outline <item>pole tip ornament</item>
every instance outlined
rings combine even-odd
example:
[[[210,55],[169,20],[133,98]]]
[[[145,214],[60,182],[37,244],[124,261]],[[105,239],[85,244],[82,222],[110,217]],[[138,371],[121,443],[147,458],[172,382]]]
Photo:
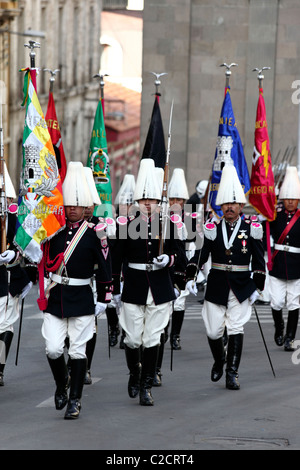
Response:
[[[263,70],[270,70],[271,68],[272,67],[267,67],[267,66],[265,67],[259,68],[255,68],[251,71],[256,71],[258,72],[257,76],[258,80],[260,80],[264,79]]]
[[[60,69],[51,70],[51,69],[46,68],[42,70],[46,71],[44,72],[49,72],[50,74],[50,82],[54,82],[55,81],[55,77],[58,72],[60,72]]]
[[[150,71],[149,73],[153,74],[156,78],[155,82],[154,83],[156,88],[156,92],[154,93],[159,94],[158,92],[158,88],[161,84],[160,77],[169,74],[165,72],[159,73],[154,72]]]
[[[235,66],[239,66],[238,65],[237,63],[226,64],[228,63],[222,63],[224,64],[220,64],[220,68],[221,67],[225,66],[226,68],[225,76],[226,74],[226,76],[230,76],[231,74],[231,67]]]

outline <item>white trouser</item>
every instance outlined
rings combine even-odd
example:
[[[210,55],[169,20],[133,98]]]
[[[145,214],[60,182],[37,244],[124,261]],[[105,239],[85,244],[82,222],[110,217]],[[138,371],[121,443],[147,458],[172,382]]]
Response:
[[[181,290],[181,292],[174,302],[173,310],[176,311],[185,311],[186,299],[189,294],[189,292],[186,288],[185,290]]]
[[[13,297],[8,293],[8,302],[6,296],[0,298],[0,334],[6,331],[14,332],[13,324],[18,320],[19,316],[20,305],[20,301],[19,296]]]
[[[119,322],[121,326],[126,332],[126,336],[124,342],[126,344],[131,348],[137,348],[142,345],[147,348],[160,344],[160,337],[168,323],[172,310],[172,302],[167,302],[159,305],[155,305],[153,299],[150,289],[149,288],[146,305],[139,305],[123,302],[121,305]]]
[[[226,326],[228,335],[243,334],[244,330],[243,326],[250,320],[252,309],[248,298],[240,304],[236,297],[230,289],[227,306],[224,306],[212,303],[205,300],[203,306],[202,315],[204,322],[207,336],[211,339],[215,340],[223,336],[225,326]]]
[[[269,283],[270,305],[274,310],[281,310],[286,303],[286,306],[289,311],[297,309],[300,307],[300,279],[292,280],[287,280],[275,278],[274,276],[269,276]]]
[[[56,359],[62,355],[64,351],[65,340],[68,335],[69,339],[69,348],[68,353],[71,359],[81,359],[86,357],[86,343],[92,338],[95,324],[95,319],[93,315],[89,315],[62,319],[55,316],[49,313],[44,313],[44,319],[42,327],[42,334],[46,343],[46,354],[52,359]]]

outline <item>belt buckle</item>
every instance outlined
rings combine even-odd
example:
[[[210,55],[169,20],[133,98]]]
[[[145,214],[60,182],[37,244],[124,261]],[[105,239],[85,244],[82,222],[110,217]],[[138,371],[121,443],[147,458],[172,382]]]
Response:
[[[146,268],[147,272],[151,272],[153,269],[153,265],[149,263],[147,265],[146,263]]]
[[[284,245],[286,246],[284,246],[284,251],[289,251],[289,246]]]
[[[62,276],[61,279],[61,284],[64,285],[69,285],[69,278],[64,276]]]
[[[232,266],[230,265],[226,265],[226,271],[232,271]]]

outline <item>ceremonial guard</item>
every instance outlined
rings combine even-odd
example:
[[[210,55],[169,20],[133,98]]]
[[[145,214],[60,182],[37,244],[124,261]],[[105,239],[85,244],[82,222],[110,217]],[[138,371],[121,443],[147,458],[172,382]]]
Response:
[[[92,197],[87,184],[83,167],[80,162],[69,162],[63,186],[63,195],[67,226],[46,243],[44,252],[45,266],[50,273],[50,283],[46,291],[48,302],[44,309],[44,319],[42,327],[42,333],[46,343],[46,352],[48,361],[56,383],[55,400],[56,409],[61,410],[67,405],[64,419],[75,419],[79,417],[82,392],[87,367],[86,344],[93,337],[95,322],[94,316],[104,313],[107,305],[111,298],[111,263],[109,250],[105,233],[96,233],[95,225],[84,220],[84,208],[93,205]],[[66,336],[69,336],[70,378],[70,392],[68,397],[69,374],[64,355],[64,345]],[[97,298],[96,306],[92,286],[92,281],[94,274],[96,281]]]
[[[177,258],[173,268],[173,276],[174,286],[177,291],[177,297],[173,305],[172,321],[171,325],[170,342],[173,350],[181,350],[180,335],[184,318],[186,299],[190,292],[186,288],[186,273],[187,259],[185,249],[187,235],[185,232],[181,241],[182,249],[180,254]],[[188,198],[188,190],[183,169],[179,168],[175,168],[173,171],[172,177],[169,183],[168,192],[168,196],[170,208],[170,217],[179,217],[178,223],[182,224],[183,231],[185,227],[184,224],[184,205]]]
[[[225,361],[225,355],[223,338],[224,328],[227,327],[228,339],[226,373],[226,388],[237,391],[240,387],[238,379],[238,370],[241,358],[243,342],[244,326],[251,316],[252,305],[264,287],[265,271],[264,251],[262,241],[263,234],[261,225],[257,223],[246,222],[240,218],[241,209],[246,202],[245,196],[234,166],[226,165],[223,169],[216,201],[217,205],[221,206],[223,217],[219,223],[206,223],[204,230],[204,243],[199,257],[199,251],[190,261],[187,268],[188,288],[191,292],[196,293],[195,277],[199,268],[206,262],[211,252],[212,266],[207,279],[207,286],[202,313],[210,348],[215,362],[214,362],[211,373],[211,380],[215,382],[222,378]]]
[[[115,199],[117,222],[116,226],[118,231],[119,224],[130,216],[130,212],[131,208],[134,203],[133,197],[135,186],[135,177],[131,174],[125,174],[122,184]],[[120,307],[120,295],[115,296],[113,295],[112,301],[108,306],[106,312],[108,324],[109,336],[109,343],[112,348],[118,343],[118,337],[120,333],[119,321]],[[120,343],[120,347],[122,350],[124,346],[123,343],[125,334],[123,330],[122,333]],[[113,254],[113,245],[117,237],[109,238],[109,243],[112,249]],[[120,279],[121,285],[122,288],[122,279]],[[126,268],[123,265],[123,270]]]
[[[102,204],[98,194],[95,184],[92,171],[90,167],[84,167],[85,176],[92,196],[93,204],[90,206],[85,208],[84,219],[91,223],[98,224],[98,218],[93,215],[96,206]],[[88,385],[92,383],[91,368],[92,361],[96,345],[97,337],[97,318],[95,315],[95,319],[94,332],[93,337],[88,341],[86,347],[87,365],[87,369],[84,384]],[[97,293],[95,287],[94,278],[93,280],[93,287],[95,303],[96,303],[96,297]]]
[[[270,229],[274,242],[274,249],[271,262],[272,266],[269,272],[269,286],[270,302],[275,329],[274,339],[278,346],[284,345],[284,351],[294,351],[293,344],[296,333],[299,315],[300,289],[300,212],[298,205],[300,198],[300,185],[297,168],[292,166],[287,168],[286,174],[279,193],[279,200],[283,203],[278,206],[277,211],[276,219],[270,223]],[[285,335],[284,334],[284,321],[282,311],[285,303],[288,311],[288,316]]]
[[[187,205],[190,205],[192,209],[192,212],[197,212],[200,204],[204,204],[205,196],[207,189],[208,185],[208,181],[206,180],[201,180],[199,181],[198,181],[195,187],[195,192],[187,201]]]
[[[154,404],[151,392],[156,367],[161,336],[170,318],[172,303],[175,298],[174,289],[169,269],[174,265],[178,250],[178,243],[173,234],[175,229],[171,224],[170,231],[164,242],[163,252],[159,253],[162,239],[161,225],[158,203],[162,197],[155,172],[154,161],[146,158],[141,160],[133,199],[138,202],[138,211],[135,217],[131,216],[119,227],[118,238],[114,247],[113,262],[113,268],[114,288],[118,289],[120,285],[119,279],[122,263],[126,264],[121,301],[120,324],[126,334],[124,339],[126,359],[130,375],[128,385],[128,395],[133,398],[139,394],[140,405],[150,406]]]
[[[14,334],[14,323],[19,319],[21,303],[32,287],[32,284],[25,270],[21,266],[21,257],[14,246],[13,243],[17,218],[17,212],[18,206],[12,202],[16,197],[15,190],[7,169],[6,163],[4,161],[5,189],[5,193],[7,201],[6,236],[6,241],[7,247],[14,259],[6,266],[8,278],[8,296],[6,302],[1,309],[0,318],[0,386],[4,386],[4,370]]]

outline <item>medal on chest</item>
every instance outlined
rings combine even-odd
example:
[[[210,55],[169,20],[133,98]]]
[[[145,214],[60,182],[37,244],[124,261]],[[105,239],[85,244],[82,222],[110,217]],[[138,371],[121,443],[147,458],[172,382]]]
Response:
[[[242,240],[242,246],[243,246],[241,250],[244,254],[248,252],[248,248],[247,250],[246,245],[247,244],[246,240]]]

